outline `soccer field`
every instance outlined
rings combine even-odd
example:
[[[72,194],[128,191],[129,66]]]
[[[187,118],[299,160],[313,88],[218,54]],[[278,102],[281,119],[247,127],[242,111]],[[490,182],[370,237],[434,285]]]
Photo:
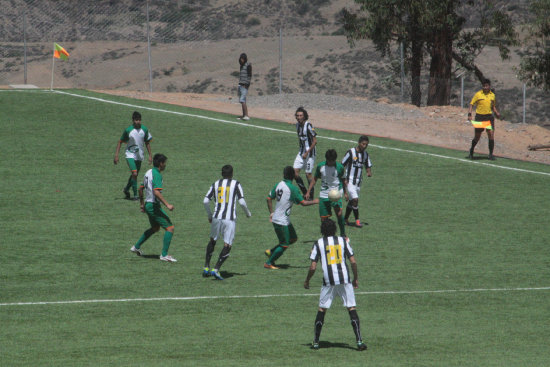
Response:
[[[294,206],[291,218],[300,238],[279,259],[282,269],[266,271],[264,250],[275,246],[276,239],[265,202],[268,191],[282,178],[283,166],[292,165],[298,146],[294,125],[255,119],[243,124],[230,115],[77,90],[62,91],[0,91],[2,151],[0,202],[0,366],[366,366],[548,366],[550,283],[550,166],[502,158],[495,162],[466,160],[463,152],[373,137],[368,149],[373,163],[373,176],[363,183],[359,205],[366,227],[347,229],[359,266],[359,287],[356,291],[362,333],[369,347],[367,352],[355,352],[355,340],[346,310],[336,300],[326,317],[319,351],[310,350],[321,279],[319,270],[307,291],[303,288],[311,242],[320,236],[318,208]],[[145,257],[134,256],[129,250],[149,224],[136,202],[123,200],[122,189],[129,175],[122,153],[119,165],[112,164],[115,148],[123,129],[130,125],[132,111],[138,110],[153,136],[152,151],[168,155],[163,194],[176,208],[169,214],[176,228],[169,253],[179,260],[172,264],[159,261],[163,234],[156,234],[144,244]],[[233,250],[221,270],[224,282],[200,277],[210,228],[201,200],[225,163],[233,165],[235,178],[241,182],[252,217],[247,219],[240,207]],[[356,145],[357,135],[318,129],[318,163],[328,148],[336,148],[340,161],[346,150]],[[219,240],[212,260],[216,260],[222,245]],[[151,167],[144,163],[139,178]]]

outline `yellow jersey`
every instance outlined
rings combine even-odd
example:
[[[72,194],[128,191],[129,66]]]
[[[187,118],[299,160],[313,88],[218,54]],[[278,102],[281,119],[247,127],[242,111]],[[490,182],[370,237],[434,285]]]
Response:
[[[475,94],[470,103],[472,105],[476,106],[476,113],[482,115],[492,114],[496,99],[495,98],[495,94],[491,91],[486,94],[481,90]]]

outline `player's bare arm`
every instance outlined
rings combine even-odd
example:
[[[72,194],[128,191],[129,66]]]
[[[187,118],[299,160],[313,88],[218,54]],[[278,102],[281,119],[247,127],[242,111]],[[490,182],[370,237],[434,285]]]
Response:
[[[119,140],[116,149],[114,159],[114,163],[115,165],[118,164],[119,158],[119,154],[122,142],[123,141]]]
[[[357,264],[355,259],[354,256],[350,256],[350,258],[349,258],[352,270],[353,275],[353,279],[352,284],[354,288],[358,288],[358,277]]]
[[[155,197],[165,205],[168,210],[172,211],[174,208],[174,206],[168,203],[164,197],[163,196],[160,190],[156,189],[155,188],[154,193]]]
[[[309,284],[310,280],[313,276],[316,270],[317,261],[312,261],[310,267],[305,281],[304,282],[304,287],[305,289],[309,289]]]

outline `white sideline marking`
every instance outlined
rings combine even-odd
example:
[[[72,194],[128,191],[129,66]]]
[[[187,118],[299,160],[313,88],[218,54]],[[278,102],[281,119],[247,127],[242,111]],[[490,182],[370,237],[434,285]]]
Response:
[[[267,130],[291,134],[295,134],[295,131],[284,130],[273,128],[258,126],[250,124],[215,118],[194,114],[143,106],[109,100],[103,98],[87,96],[57,90],[53,90],[54,93],[62,94],[96,101],[100,102],[136,108],[140,109],[166,113],[182,116],[185,116],[219,122],[237,125],[245,127]],[[510,167],[501,166],[489,163],[478,162],[467,159],[446,156],[437,154],[397,148],[382,146],[374,144],[369,144],[370,147],[385,149],[407,153],[418,154],[438,158],[455,160],[460,162],[481,165],[508,170],[519,172],[529,173],[550,176],[550,173],[529,170]],[[320,138],[329,140],[353,143],[357,141],[338,138],[320,136]],[[43,90],[46,92],[51,92],[53,91]]]
[[[215,118],[194,114],[149,107],[108,100],[103,98],[87,96],[55,90],[53,92],[61,94],[93,100],[101,102],[148,110],[157,112],[161,112],[183,116],[198,118],[248,127],[285,133],[291,134],[295,134],[295,132],[291,131],[253,125],[245,123],[238,122]],[[521,172],[538,174],[550,176],[550,173],[522,169],[510,167],[506,167],[488,163],[477,162],[467,159],[446,156],[432,153],[422,152],[410,150],[391,147],[387,147],[374,144],[368,146],[383,149],[387,149],[401,152],[417,154],[446,159],[451,159],[467,163],[483,165],[498,168]],[[353,143],[357,141],[338,138],[320,136],[320,138],[329,140]]]
[[[244,295],[222,296],[207,296],[185,297],[171,297],[149,298],[117,299],[78,300],[58,301],[28,302],[0,303],[0,306],[15,306],[38,305],[78,304],[103,303],[134,302],[169,301],[182,301],[222,299],[243,299],[266,298],[289,297],[299,297],[318,296],[318,293],[305,293],[303,294],[282,294],[260,295]],[[356,295],[406,295],[429,294],[460,293],[489,292],[507,292],[530,291],[539,291],[550,290],[550,287],[537,287],[533,288],[490,288],[468,289],[434,290],[404,291],[383,291],[361,292],[355,292]]]

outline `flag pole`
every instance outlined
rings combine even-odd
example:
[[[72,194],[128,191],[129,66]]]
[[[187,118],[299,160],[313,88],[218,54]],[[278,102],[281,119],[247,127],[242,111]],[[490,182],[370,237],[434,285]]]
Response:
[[[51,82],[50,91],[53,91],[54,72],[54,68],[55,56],[54,58],[55,52],[55,43],[53,44],[52,61],[52,69]]]

